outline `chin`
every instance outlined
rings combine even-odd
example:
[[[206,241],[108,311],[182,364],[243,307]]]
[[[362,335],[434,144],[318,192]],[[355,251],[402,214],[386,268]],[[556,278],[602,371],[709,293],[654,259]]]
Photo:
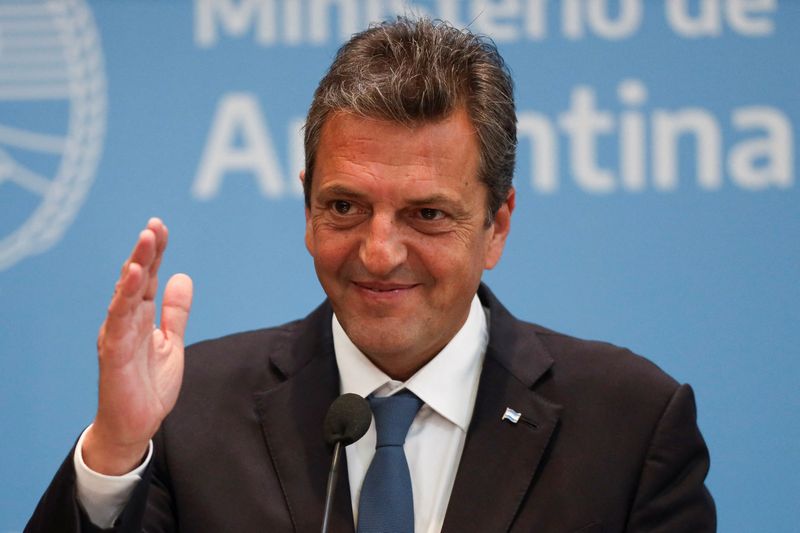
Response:
[[[413,350],[414,344],[408,326],[390,318],[382,319],[371,318],[366,320],[355,317],[352,324],[341,323],[355,345],[368,356],[390,357],[394,354],[408,353]]]

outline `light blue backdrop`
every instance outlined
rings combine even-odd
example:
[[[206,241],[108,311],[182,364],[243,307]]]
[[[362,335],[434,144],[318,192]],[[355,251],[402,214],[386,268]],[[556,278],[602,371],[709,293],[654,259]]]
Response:
[[[190,341],[287,321],[305,314],[323,298],[302,242],[303,211],[295,176],[301,164],[298,128],[314,88],[340,42],[373,18],[401,10],[422,11],[494,35],[516,78],[520,124],[517,213],[504,260],[485,279],[516,315],[578,336],[608,340],[642,353],[697,391],[700,425],[711,449],[712,467],[708,482],[718,504],[720,532],[797,532],[800,458],[800,349],[800,224],[796,131],[800,114],[800,3],[791,1],[709,0],[569,0],[417,1],[412,4],[387,0],[198,0],[193,2],[47,0],[0,1],[0,458],[0,532],[19,531],[77,435],[94,415],[96,387],[95,337],[122,261],[148,216],[161,215],[171,228],[171,242],[164,272],[187,271],[195,279],[196,299],[188,333]]]

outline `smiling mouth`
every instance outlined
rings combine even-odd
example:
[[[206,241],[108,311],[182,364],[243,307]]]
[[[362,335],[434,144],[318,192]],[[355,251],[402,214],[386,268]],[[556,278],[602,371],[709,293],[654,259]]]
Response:
[[[417,286],[417,284],[401,284],[389,283],[367,282],[352,282],[359,288],[373,293],[384,294],[389,294],[411,289]]]

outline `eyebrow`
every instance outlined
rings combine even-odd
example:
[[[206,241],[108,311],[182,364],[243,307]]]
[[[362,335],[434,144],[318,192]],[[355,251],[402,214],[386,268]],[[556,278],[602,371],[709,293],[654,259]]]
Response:
[[[459,203],[448,196],[443,194],[434,194],[429,196],[410,200],[407,202],[412,206],[419,206],[441,204],[445,204],[449,206],[456,207]]]
[[[434,204],[443,204],[454,205],[459,202],[444,194],[431,194],[433,195],[417,198],[412,198],[406,202],[412,206],[420,206]],[[342,185],[333,185],[320,191],[320,194],[329,195],[340,196],[357,199],[362,199],[368,196]]]
[[[320,195],[331,196],[340,196],[348,198],[357,199],[363,199],[367,196],[362,193],[353,190],[342,185],[333,185],[319,191]]]

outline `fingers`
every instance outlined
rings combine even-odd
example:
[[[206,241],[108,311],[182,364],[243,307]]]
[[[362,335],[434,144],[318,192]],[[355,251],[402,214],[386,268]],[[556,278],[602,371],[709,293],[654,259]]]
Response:
[[[148,268],[149,279],[145,289],[144,298],[148,300],[154,299],[156,295],[158,287],[158,272],[168,240],[168,230],[161,220],[157,218],[152,218],[148,221],[147,228],[155,235],[155,255]]]
[[[167,228],[159,218],[151,218],[148,222],[146,228],[141,231],[130,255],[124,264],[119,278],[116,285],[114,294],[108,308],[108,318],[104,326],[107,333],[123,333],[129,330],[132,326],[126,318],[133,314],[143,302],[152,302],[155,298],[157,290],[157,272],[166,247],[167,235]]]
[[[146,300],[154,300],[157,290],[157,274],[167,243],[167,228],[159,218],[151,218],[145,229],[140,232],[139,237],[129,257],[125,263],[120,278],[121,288],[126,296],[132,296],[142,290],[144,291],[141,296]],[[137,271],[130,280],[126,279],[126,274],[132,269],[137,270],[134,265],[140,266],[143,285],[139,283],[139,275]]]
[[[149,273],[150,268],[156,257],[157,243],[157,237],[154,231],[149,228],[146,228],[140,232],[136,243],[133,248],[129,257],[126,262],[126,265],[137,264],[143,267]]]
[[[115,287],[115,292],[109,307],[109,314],[119,316],[126,313],[131,305],[136,305],[143,296],[146,283],[149,278],[148,268],[155,256],[155,237],[152,231],[146,229],[142,231],[128,259],[123,266],[122,271]]]
[[[192,303],[193,285],[191,278],[185,274],[176,274],[169,279],[164,291],[161,316],[161,329],[169,341],[182,345],[186,326]]]

